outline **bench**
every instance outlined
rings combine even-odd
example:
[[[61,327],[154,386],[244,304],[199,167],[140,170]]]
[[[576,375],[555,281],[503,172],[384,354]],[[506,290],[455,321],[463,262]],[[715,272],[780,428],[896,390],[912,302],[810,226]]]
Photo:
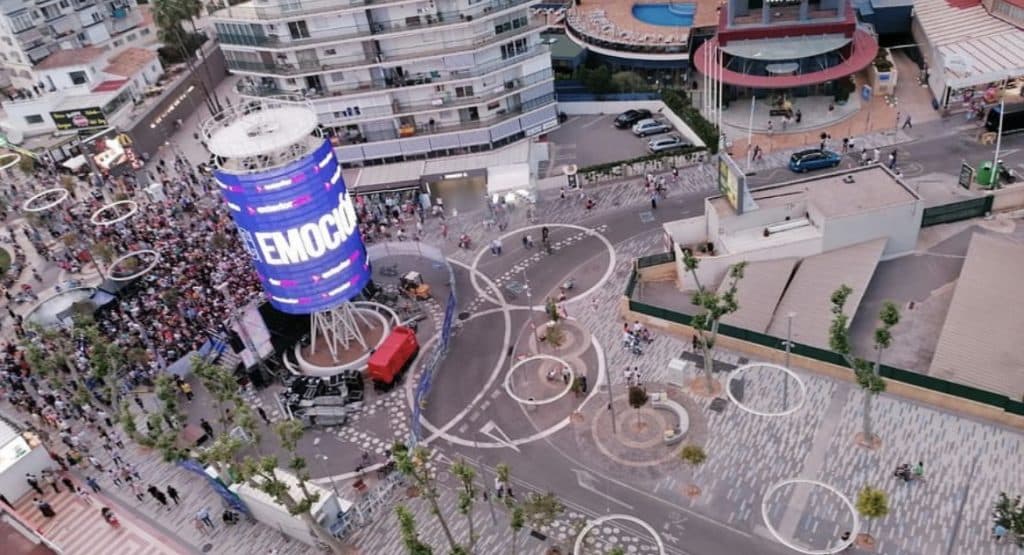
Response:
[[[671,400],[663,393],[655,393],[651,395],[651,406],[656,409],[674,413],[677,419],[677,425],[671,430],[666,430],[663,439],[663,443],[670,446],[679,443],[687,433],[689,425],[689,419],[688,414],[684,408],[676,402]]]

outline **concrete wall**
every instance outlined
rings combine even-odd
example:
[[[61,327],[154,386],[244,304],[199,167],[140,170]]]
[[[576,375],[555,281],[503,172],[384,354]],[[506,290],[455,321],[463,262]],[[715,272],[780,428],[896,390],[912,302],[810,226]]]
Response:
[[[618,114],[630,109],[649,109],[656,118],[662,118],[670,122],[682,136],[692,144],[699,146],[707,146],[689,126],[678,117],[659,100],[651,101],[612,101],[558,102],[559,110],[569,115],[591,115]]]
[[[992,192],[994,197],[992,211],[995,212],[1010,210],[1015,210],[1024,208],[1024,185],[1014,186],[996,190]]]
[[[682,245],[694,245],[708,241],[707,222],[704,216],[697,216],[689,218],[665,223],[663,226],[664,231],[672,238],[673,242]]]
[[[828,218],[822,223],[823,239],[822,247],[825,252],[879,238],[890,238],[882,255],[887,258],[913,251],[916,247],[923,210],[923,202],[917,201],[841,218]]]
[[[718,284],[726,275],[729,268],[733,265],[740,262],[751,262],[793,257],[802,258],[822,253],[822,241],[819,237],[800,241],[796,241],[775,247],[733,254],[713,256],[702,256],[697,271],[698,279],[707,287]],[[686,274],[681,261],[681,251],[677,250],[677,268],[680,276],[677,280],[677,286],[683,290],[693,289],[692,278]]]
[[[886,394],[892,395],[978,418],[1024,430],[1024,417],[1008,413],[998,408],[896,381],[886,379]],[[691,327],[655,318],[628,310],[629,299],[622,295],[620,302],[620,315],[628,322],[639,321],[646,326],[674,335],[683,340],[690,341],[694,333]],[[742,352],[755,360],[778,360],[782,353],[775,349],[725,336],[718,335],[717,345],[726,350]],[[854,375],[850,369],[794,354],[792,358],[795,366],[806,369],[830,378],[854,383]]]
[[[52,461],[44,447],[36,447],[0,475],[0,492],[8,499],[13,502],[32,490],[25,480],[27,472],[39,475],[43,469],[50,468],[57,469],[57,465]]]

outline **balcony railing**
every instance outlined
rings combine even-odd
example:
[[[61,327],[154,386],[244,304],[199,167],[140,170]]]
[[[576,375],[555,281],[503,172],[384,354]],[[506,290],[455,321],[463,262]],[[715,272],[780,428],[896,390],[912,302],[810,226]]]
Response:
[[[414,47],[393,50],[376,58],[362,57],[342,62],[326,63],[320,61],[271,63],[228,59],[227,63],[228,69],[260,74],[285,76],[308,75],[323,72],[335,71],[364,66],[381,65],[425,58],[439,57],[454,53],[459,53],[513,40],[520,36],[546,27],[546,23],[538,20],[516,30],[517,33],[498,34],[488,33],[475,37],[469,43],[445,48],[433,49],[429,43]]]
[[[358,81],[332,85],[332,89],[310,93],[306,93],[307,98],[313,100],[339,97],[366,91],[380,91],[438,84],[484,76],[501,70],[535,56],[549,54],[549,48],[545,45],[537,45],[512,58],[497,60],[475,66],[469,69],[440,72],[439,71],[408,74],[402,79],[387,78],[376,81]],[[275,84],[267,84],[263,85],[242,80],[237,83],[236,90],[243,96],[258,97],[303,94],[303,90],[281,89]]]
[[[366,6],[383,6],[400,2],[409,2],[413,0],[294,0],[275,4],[258,4],[250,1],[245,3],[232,6],[216,11],[211,17],[216,20],[275,20],[299,16],[338,11]]]
[[[313,45],[324,46],[330,43],[355,38],[374,36],[406,31],[430,29],[469,22],[500,11],[531,3],[537,0],[492,0],[477,6],[472,12],[463,11],[441,12],[400,19],[383,21],[375,21],[370,25],[361,25],[329,29],[315,37],[295,39],[227,33],[218,33],[220,43],[227,44],[274,49],[302,48]]]
[[[496,116],[490,118],[443,125],[418,122],[410,128],[406,127],[402,131],[396,130],[392,132],[376,132],[370,136],[346,137],[338,137],[340,145],[346,145],[393,140],[403,138],[425,136],[492,127],[502,122],[553,103],[556,99],[554,92],[519,104],[499,111]],[[338,125],[345,125],[342,121]]]

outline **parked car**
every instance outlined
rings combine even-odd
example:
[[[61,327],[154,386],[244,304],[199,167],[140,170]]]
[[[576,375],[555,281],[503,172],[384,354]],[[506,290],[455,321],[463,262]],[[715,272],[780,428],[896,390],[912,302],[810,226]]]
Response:
[[[651,118],[652,114],[649,110],[643,109],[631,109],[619,114],[614,121],[614,126],[621,129],[629,128],[641,120]]]
[[[677,135],[669,135],[667,136],[653,139],[648,142],[648,150],[653,153],[661,152],[671,150],[692,146]]]
[[[813,149],[796,152],[792,155],[789,162],[789,170],[796,172],[803,172],[825,168],[832,168],[837,167],[843,158],[837,152],[821,149]]]
[[[642,137],[650,135],[662,133],[670,131],[671,127],[665,123],[654,119],[644,119],[639,121],[631,128],[634,135]]]

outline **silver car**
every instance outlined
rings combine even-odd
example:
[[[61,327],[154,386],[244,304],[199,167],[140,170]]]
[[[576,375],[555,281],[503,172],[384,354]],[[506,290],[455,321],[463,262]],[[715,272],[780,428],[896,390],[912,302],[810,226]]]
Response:
[[[653,139],[648,142],[648,150],[653,153],[655,153],[687,147],[691,145],[680,137],[676,135],[670,135]]]
[[[670,126],[660,121],[653,119],[643,119],[635,124],[632,128],[633,134],[640,137],[667,132],[671,130]]]

